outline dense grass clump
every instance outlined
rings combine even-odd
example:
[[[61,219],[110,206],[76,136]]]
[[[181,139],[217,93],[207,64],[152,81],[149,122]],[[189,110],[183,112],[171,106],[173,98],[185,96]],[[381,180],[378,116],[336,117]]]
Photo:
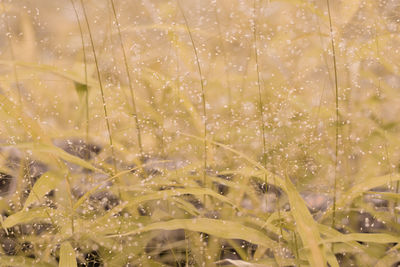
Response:
[[[400,59],[400,6],[396,0],[379,1],[287,0],[264,1],[220,0],[129,1],[123,0],[23,0],[0,2],[0,266],[372,266],[397,266],[400,262],[400,228],[399,224],[400,156],[400,76],[398,63]]]

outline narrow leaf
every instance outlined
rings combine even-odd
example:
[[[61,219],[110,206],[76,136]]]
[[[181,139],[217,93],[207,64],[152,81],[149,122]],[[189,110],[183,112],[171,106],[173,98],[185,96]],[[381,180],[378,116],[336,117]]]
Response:
[[[179,196],[187,194],[196,195],[208,195],[213,197],[223,202],[229,203],[231,205],[235,207],[235,205],[231,200],[224,196],[219,194],[212,190],[207,188],[178,188],[180,189],[175,189],[158,191],[154,193],[144,195],[136,197],[129,198],[130,202],[128,203],[133,204],[135,204],[152,200],[161,199],[166,200],[171,197],[175,196]]]
[[[76,257],[75,252],[73,248],[70,243],[71,242],[65,242],[61,244],[60,253],[60,258],[59,267],[77,267]]]
[[[59,173],[53,172],[46,172],[37,180],[32,189],[26,201],[25,200],[24,208],[22,209],[26,210],[29,206],[35,202],[40,200],[43,196],[52,190],[56,188],[63,178]]]
[[[307,257],[310,264],[312,266],[318,267],[327,266],[327,259],[324,247],[318,230],[317,225],[309,211],[304,201],[298,192],[295,187],[287,177],[286,180],[286,184],[287,192],[291,208],[291,213],[296,223],[296,227],[304,245],[309,248],[311,253],[307,253]]]
[[[273,248],[278,245],[278,244],[261,231],[245,226],[242,224],[237,222],[222,220],[217,220],[205,218],[196,218],[194,219],[179,219],[162,222],[153,223],[126,233],[111,235],[108,237],[116,237],[139,234],[144,232],[156,230],[171,230],[184,229],[197,232],[203,232],[213,236],[225,239],[241,239],[251,243],[264,246],[269,248]]]
[[[373,188],[381,186],[387,184],[391,182],[400,181],[400,175],[396,174],[390,174],[378,177],[374,177],[368,178],[361,182],[357,184],[341,195],[336,204],[338,209],[346,206],[350,203],[355,199],[363,194],[363,193],[368,192]],[[332,211],[332,207],[330,207],[324,214],[320,220],[322,221],[331,215]]]
[[[104,173],[103,171],[93,166],[93,165],[86,161],[78,157],[72,155],[66,152],[62,149],[52,145],[43,144],[39,143],[21,143],[16,145],[15,146],[15,147],[34,150],[35,151],[53,154],[54,155],[64,160],[69,162],[91,170],[99,172]]]
[[[43,219],[48,218],[48,208],[40,207],[41,208],[36,208],[26,211],[20,211],[9,216],[4,220],[3,225],[4,228],[9,228],[22,223],[26,223],[40,219]]]

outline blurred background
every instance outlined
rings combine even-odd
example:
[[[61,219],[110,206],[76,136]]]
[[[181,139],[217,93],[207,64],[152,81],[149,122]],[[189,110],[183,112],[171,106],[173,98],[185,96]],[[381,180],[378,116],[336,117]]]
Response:
[[[182,13],[186,16],[198,55],[204,83],[208,133],[211,139],[227,144],[258,159],[262,156],[262,144],[258,88],[260,84],[269,167],[277,171],[288,170],[295,179],[307,183],[310,179],[329,187],[335,154],[335,81],[326,1],[218,1],[181,1],[181,11],[175,1],[114,1],[137,101],[138,117],[143,137],[143,148],[147,154],[193,160],[201,157],[202,149],[176,133],[181,132],[202,136],[202,104],[200,80],[193,48]],[[74,86],[75,82],[85,83],[85,70],[82,46],[82,35],[85,49],[89,87],[90,133],[98,142],[107,143],[107,135],[90,40],[79,0],[75,3],[81,26],[82,34],[71,1],[2,1],[0,48],[0,91],[12,101],[17,102],[19,91],[24,112],[39,123],[51,137],[82,135],[85,125],[83,104]],[[340,123],[339,168],[343,183],[351,183],[358,178],[390,172],[399,167],[398,133],[399,129],[399,39],[400,7],[397,1],[355,1],[333,1],[331,5],[338,78]],[[131,109],[127,77],[118,32],[109,1],[84,1],[96,51],[113,133],[120,159],[130,161],[138,152],[137,135]],[[0,134],[3,140],[20,141],[27,138],[13,122],[2,120]],[[218,161],[226,155],[211,150],[211,163],[225,169],[233,161]],[[258,51],[258,63],[254,60]]]

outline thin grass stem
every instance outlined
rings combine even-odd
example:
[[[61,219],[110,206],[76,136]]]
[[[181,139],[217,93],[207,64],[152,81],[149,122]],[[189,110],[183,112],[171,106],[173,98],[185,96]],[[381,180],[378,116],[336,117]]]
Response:
[[[329,21],[330,34],[332,54],[333,59],[335,84],[335,117],[336,115],[335,122],[335,169],[333,195],[333,203],[332,224],[332,228],[335,228],[336,224],[336,205],[338,177],[338,161],[339,139],[339,101],[339,91],[338,80],[337,65],[336,58],[335,43],[333,33],[332,18],[331,13],[330,4],[329,0],[327,0],[327,5]]]
[[[85,20],[87,26],[91,44],[93,54],[95,62],[96,69],[101,95],[106,125],[108,134],[110,147],[111,151],[114,170],[115,174],[117,171],[116,161],[113,143],[112,134],[109,120],[106,102],[104,92],[104,90],[101,78],[97,56],[91,31],[90,25],[89,23],[87,14],[86,9],[84,5],[83,0],[80,0]]]
[[[203,123],[204,151],[204,157],[203,155],[204,161],[203,180],[203,184],[205,188],[206,186],[206,181],[207,159],[208,148],[207,139],[207,119],[206,106],[205,91],[204,80],[197,50],[187,19],[183,10],[180,4],[179,0],[177,2],[180,10],[184,19],[186,28],[192,45],[195,56],[196,63],[198,70],[199,75],[200,77],[201,93],[201,97],[203,113]]]
[[[86,87],[85,98],[86,115],[85,132],[85,140],[86,144],[85,149],[86,149],[88,153],[84,153],[84,159],[88,161],[90,156],[89,152],[88,148],[89,144],[89,128],[90,130],[89,121],[89,98],[88,83],[87,62],[86,50],[85,48],[84,37],[82,27],[76,7],[74,3],[74,0],[70,0],[70,1],[72,5],[79,29],[80,34],[81,38],[82,51],[83,55],[85,83]],[[88,178],[88,174],[86,174],[87,179]]]
[[[262,135],[262,137],[261,135],[263,147],[262,145],[262,163],[265,168],[266,166],[266,137],[265,130],[264,113],[262,97],[261,79],[260,74],[260,69],[258,55],[257,22],[257,4],[256,6],[257,0],[254,0],[253,5],[253,23],[252,27],[254,42],[254,48],[255,60],[257,76],[258,97],[260,124]],[[264,174],[265,192],[266,194],[268,191],[268,179],[266,174]]]
[[[129,89],[131,98],[133,115],[135,121],[136,127],[138,144],[141,157],[143,158],[144,154],[143,148],[142,141],[140,126],[139,122],[136,102],[135,98],[135,94],[133,86],[133,83],[127,58],[126,51],[121,32],[118,18],[113,0],[110,0],[111,5],[118,33],[121,48],[123,55],[123,59],[125,68],[127,75]]]

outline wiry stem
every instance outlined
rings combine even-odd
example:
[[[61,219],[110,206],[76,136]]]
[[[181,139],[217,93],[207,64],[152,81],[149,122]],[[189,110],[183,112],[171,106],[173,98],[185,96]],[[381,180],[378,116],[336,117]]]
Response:
[[[264,113],[261,89],[261,85],[260,70],[258,58],[257,34],[257,27],[256,0],[254,0],[253,13],[254,17],[253,18],[253,29],[254,45],[254,49],[256,68],[257,76],[258,94],[260,117],[260,126],[262,133],[262,141],[263,145],[262,150],[262,162],[264,167],[266,167],[266,141],[265,130]],[[267,194],[268,189],[267,176],[268,175],[264,174],[265,186],[265,190]]]
[[[89,116],[88,85],[87,68],[85,44],[84,43],[83,32],[78,13],[76,7],[74,3],[74,0],[70,0],[71,3],[74,10],[80,33],[84,64],[85,85],[86,85],[85,103],[86,105],[86,137],[85,135],[86,142],[86,146],[87,147],[83,148],[87,150],[87,152],[83,154],[85,155],[85,160],[89,160],[89,151],[88,147],[89,143]],[[71,182],[70,184],[69,173],[66,177],[66,182],[68,187],[69,197],[71,207],[73,207],[73,201],[71,195]],[[74,217],[72,213],[71,218],[71,225],[72,233],[74,233]],[[86,177],[88,177],[88,174],[86,174]]]
[[[133,112],[133,116],[135,121],[136,126],[137,136],[140,154],[143,158],[144,155],[142,141],[140,127],[138,116],[134,89],[132,84],[133,84],[131,76],[125,48],[119,24],[118,16],[117,16],[115,7],[114,2],[113,0],[110,0],[114,17],[116,24],[117,29],[120,42],[121,48],[123,54],[123,58],[126,71],[127,75],[130,92],[131,99]]]
[[[200,63],[198,54],[190,28],[187,19],[179,2],[180,1],[177,1],[180,10],[184,19],[185,23],[191,42],[194,51],[195,57],[196,62],[200,78],[201,90],[201,95],[203,112],[204,132],[203,131],[204,137],[204,160],[203,181],[203,185],[206,186],[206,180],[207,158],[208,149],[207,140],[207,119],[206,106],[205,93],[205,89],[203,77]]]
[[[86,138],[86,148],[84,149],[88,149],[89,141],[89,101],[88,94],[89,94],[88,89],[88,85],[87,64],[87,60],[85,46],[82,27],[76,7],[74,3],[74,0],[70,0],[75,14],[79,29],[81,38],[81,42],[83,55],[84,67],[85,82],[86,88],[85,100],[86,108],[86,135],[85,140]],[[89,153],[85,153],[85,159],[88,160],[89,158]]]
[[[101,78],[98,62],[97,56],[92,35],[91,30],[86,11],[85,7],[83,3],[83,0],[80,0],[81,2],[82,7],[86,24],[88,29],[91,45],[94,58],[95,62],[96,70],[98,78],[101,95],[103,107],[105,118],[107,130],[109,138],[109,142],[111,150],[112,158],[114,167],[114,171],[116,174],[117,170],[116,161],[114,149],[110,124],[108,115],[106,102],[105,99],[104,90]]]
[[[329,0],[327,0],[327,5],[329,21],[330,33],[331,45],[333,61],[334,68],[335,86],[335,111],[336,119],[335,117],[336,122],[335,129],[336,129],[335,134],[335,167],[334,186],[333,203],[332,226],[332,228],[335,228],[336,222],[336,204],[337,192],[338,160],[339,138],[339,98],[338,77],[337,70],[336,55],[334,39],[333,34],[333,30],[331,14],[330,5]]]

